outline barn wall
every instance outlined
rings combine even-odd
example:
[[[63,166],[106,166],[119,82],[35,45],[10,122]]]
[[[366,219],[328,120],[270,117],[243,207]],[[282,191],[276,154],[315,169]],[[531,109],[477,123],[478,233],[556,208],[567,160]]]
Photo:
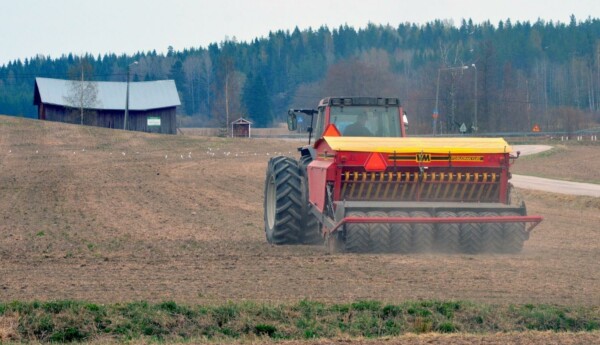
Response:
[[[176,134],[176,110],[175,106],[170,108],[156,109],[141,112],[139,111],[129,111],[129,124],[128,126],[130,130],[158,133],[167,134]],[[161,120],[161,127],[147,127],[147,117],[159,117]]]
[[[129,111],[128,126],[129,130],[167,134],[176,134],[176,107],[156,109],[146,111]],[[84,115],[84,124],[94,126],[119,129],[123,129],[124,110],[99,110],[97,111],[87,111]],[[41,119],[45,119],[51,121],[80,124],[81,122],[80,114],[78,109],[73,109],[43,103],[39,105],[38,116]],[[147,117],[161,117],[161,127],[147,127]]]

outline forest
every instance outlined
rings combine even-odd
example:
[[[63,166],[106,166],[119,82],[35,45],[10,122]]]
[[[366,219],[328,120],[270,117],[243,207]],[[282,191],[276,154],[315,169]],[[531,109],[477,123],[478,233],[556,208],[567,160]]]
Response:
[[[530,132],[536,124],[544,133],[589,130],[600,127],[600,19],[591,18],[579,20],[572,15],[569,23],[538,21],[514,23],[509,19],[495,23],[464,20],[458,25],[448,20],[438,20],[424,24],[405,23],[397,26],[371,24],[359,29],[347,26],[289,31],[278,30],[248,42],[238,42],[235,37],[208,46],[177,51],[170,46],[165,55],[150,51],[129,55],[79,56],[69,53],[55,59],[40,55],[0,66],[0,114],[37,118],[37,110],[33,103],[34,77],[62,78],[78,78],[83,65],[87,65],[85,79],[92,81],[125,81],[129,64],[131,82],[167,79],[175,80],[182,104],[178,109],[178,122],[180,127],[221,127],[242,116],[251,120],[256,127],[268,127],[284,121],[288,108],[313,108],[326,96],[368,96],[399,97],[409,117],[411,133],[431,134],[435,127],[437,134],[457,134],[461,126],[480,133]],[[434,113],[438,119],[434,128]]]

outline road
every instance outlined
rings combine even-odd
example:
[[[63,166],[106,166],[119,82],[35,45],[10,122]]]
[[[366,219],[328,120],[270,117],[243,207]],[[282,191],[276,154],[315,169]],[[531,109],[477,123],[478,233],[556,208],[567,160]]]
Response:
[[[600,197],[600,185],[596,184],[573,182],[536,177],[512,174],[511,182],[514,186],[519,188],[537,190],[555,193],[587,196]],[[539,153],[550,149],[553,147],[546,145],[513,145],[513,151],[520,151],[522,155],[527,155]]]

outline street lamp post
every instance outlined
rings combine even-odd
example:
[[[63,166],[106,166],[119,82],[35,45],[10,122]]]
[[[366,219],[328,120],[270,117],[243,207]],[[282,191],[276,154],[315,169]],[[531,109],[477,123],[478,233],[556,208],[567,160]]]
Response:
[[[473,131],[476,132],[478,131],[478,89],[477,85],[478,79],[478,72],[477,68],[475,64],[472,64],[471,67],[473,67],[475,71],[474,82],[474,112],[473,127]]]
[[[139,62],[135,61],[134,62],[128,65],[127,68],[127,72],[126,93],[126,99],[125,108],[124,121],[124,125],[123,129],[127,131],[127,124],[129,108],[129,94],[130,74],[130,67],[133,65],[139,64],[137,63]]]
[[[439,113],[439,107],[438,109],[439,101],[439,93],[440,75],[442,71],[463,70],[470,68],[468,67],[470,66],[462,65],[464,66],[453,67],[439,68],[438,70],[436,92],[436,96],[435,107],[433,115],[433,134],[435,137],[436,133],[436,124]]]

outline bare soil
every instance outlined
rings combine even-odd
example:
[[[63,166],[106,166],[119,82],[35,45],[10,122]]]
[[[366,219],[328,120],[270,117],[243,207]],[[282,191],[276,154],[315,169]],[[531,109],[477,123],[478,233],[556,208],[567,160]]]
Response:
[[[284,303],[307,299],[329,302],[343,302],[365,299],[399,302],[409,299],[456,299],[498,304],[513,303],[543,303],[565,305],[597,305],[600,300],[600,199],[523,191],[530,213],[545,216],[544,222],[534,230],[522,253],[517,255],[448,255],[444,254],[380,255],[328,254],[323,246],[271,246],[266,242],[263,229],[263,185],[267,159],[276,154],[295,155],[300,142],[264,139],[236,139],[157,135],[29,120],[0,116],[0,301],[74,299],[103,303],[125,302],[137,300],[160,301],[169,300],[193,304],[248,300],[263,302]],[[585,162],[596,152],[588,147],[567,147],[567,154],[552,154],[529,165],[525,159],[518,162],[516,172],[594,180],[599,179],[597,163]],[[582,172],[572,173],[560,168],[566,158],[581,163]],[[586,334],[571,343],[585,343],[589,339],[598,340],[598,334]],[[548,343],[569,343],[558,335],[551,334]],[[474,337],[470,342],[497,343]],[[414,344],[429,342],[415,339]],[[510,340],[511,334],[500,338]],[[463,340],[448,343],[463,344]]]

